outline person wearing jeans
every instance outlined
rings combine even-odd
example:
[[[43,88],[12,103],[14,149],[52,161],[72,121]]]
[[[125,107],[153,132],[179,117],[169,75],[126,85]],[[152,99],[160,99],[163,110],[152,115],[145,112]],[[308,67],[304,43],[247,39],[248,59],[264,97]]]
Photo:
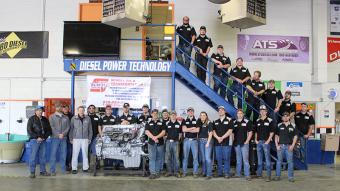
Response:
[[[190,68],[191,61],[192,45],[197,35],[194,27],[190,26],[189,21],[190,20],[189,17],[185,16],[183,18],[183,23],[182,25],[177,27],[176,32],[180,35],[179,42],[177,48],[179,49],[181,49],[176,51],[176,56],[179,63],[183,65],[188,71]],[[183,63],[183,55],[185,60]]]
[[[286,158],[288,163],[288,179],[290,182],[294,182],[294,176],[293,172],[294,168],[293,159],[293,151],[297,141],[298,135],[298,131],[294,124],[293,124],[288,120],[290,120],[290,116],[289,112],[284,112],[282,116],[282,123],[279,124],[275,134],[275,141],[277,152],[278,160],[277,158],[276,169],[276,176],[274,180],[279,181],[281,176],[281,170],[283,158]]]
[[[212,151],[212,136],[213,132],[212,124],[209,120],[207,113],[203,111],[200,115],[200,119],[198,120],[197,125],[200,129],[198,136],[199,150],[200,161],[202,165],[202,175],[207,177],[205,178],[210,179],[212,178],[212,155],[211,157]]]
[[[148,145],[149,159],[149,163],[150,179],[155,179],[160,177],[160,172],[161,158],[164,152],[164,140],[163,138],[165,134],[165,125],[158,118],[158,113],[159,113],[157,109],[153,109],[152,112],[152,120],[146,124],[145,129],[145,133],[148,137]]]
[[[179,141],[182,135],[181,125],[180,124],[177,120],[177,115],[176,111],[172,111],[170,117],[170,121],[169,121],[165,123],[166,129],[166,157],[166,161],[167,173],[164,175],[167,177],[174,175],[178,178],[182,177],[181,176],[179,172]]]
[[[46,171],[45,163],[46,165],[46,155],[45,157],[46,149],[46,139],[52,134],[52,130],[49,122],[47,118],[43,116],[42,117],[43,110],[40,106],[35,109],[35,115],[31,116],[28,121],[27,126],[27,133],[29,137],[29,142],[31,147],[31,151],[29,159],[29,164],[30,178],[35,178],[35,171],[37,162],[36,157],[39,152],[40,174],[42,176],[47,176],[51,175]]]
[[[198,178],[198,170],[199,166],[198,157],[198,145],[197,136],[200,128],[197,125],[197,121],[194,116],[194,109],[190,106],[187,110],[188,115],[186,119],[181,122],[182,130],[184,134],[183,151],[183,155],[184,155],[182,163],[183,163],[183,177],[187,176],[187,169],[190,150],[191,150],[193,161],[193,172],[194,178]]]
[[[51,147],[50,167],[51,175],[54,176],[56,175],[56,163],[57,153],[59,150],[59,160],[61,168],[61,171],[64,175],[66,172],[66,166],[67,144],[67,140],[66,138],[68,134],[70,127],[70,121],[68,117],[62,113],[62,110],[61,105],[57,104],[55,106],[55,113],[51,115],[49,119],[52,130]]]
[[[252,122],[244,118],[244,115],[243,110],[239,109],[237,112],[237,118],[234,122],[234,141],[236,156],[237,163],[236,166],[236,177],[241,177],[241,173],[242,165],[243,163],[244,173],[246,180],[251,180],[250,174],[249,155],[249,143],[253,135]]]
[[[266,183],[271,181],[271,161],[270,148],[270,144],[274,135],[275,127],[275,123],[273,119],[268,117],[267,114],[267,110],[266,106],[262,105],[261,107],[260,105],[260,118],[256,120],[255,124],[254,125],[255,138],[255,142],[257,146],[257,157],[258,161],[257,172],[257,177],[262,177],[263,163],[263,154],[265,158],[266,169],[267,175]]]
[[[213,124],[213,135],[215,139],[215,150],[218,170],[217,168],[217,175],[220,177],[224,175],[225,178],[230,178],[230,165],[231,147],[229,143],[230,136],[232,135],[233,129],[233,123],[232,119],[226,116],[226,114],[224,106],[220,106],[218,107],[219,119],[215,120]]]
[[[242,102],[244,99],[244,93],[246,89],[246,88],[243,87],[242,84],[245,85],[245,83],[249,80],[251,76],[248,69],[243,66],[243,59],[240,57],[236,59],[236,67],[230,70],[230,74],[233,78],[233,82],[230,87],[230,88],[227,93],[228,100],[234,107],[234,101],[233,97],[236,93],[237,94],[238,104],[237,102],[237,107],[238,109],[242,108]]]
[[[73,145],[72,162],[72,174],[77,174],[78,172],[78,158],[80,150],[82,151],[83,167],[83,172],[88,172],[89,167],[88,152],[89,145],[91,141],[93,132],[92,133],[92,128],[91,119],[89,116],[85,116],[85,109],[83,106],[79,106],[78,109],[78,115],[74,116],[71,120],[71,126],[69,136],[70,141]]]

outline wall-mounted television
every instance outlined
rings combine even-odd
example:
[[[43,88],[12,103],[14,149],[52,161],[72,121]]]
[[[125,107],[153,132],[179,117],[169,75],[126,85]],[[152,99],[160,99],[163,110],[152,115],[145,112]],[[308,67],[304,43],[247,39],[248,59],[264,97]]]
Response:
[[[119,57],[120,45],[121,32],[120,28],[115,27],[103,24],[100,22],[89,22],[69,21],[64,21],[63,54],[66,57]]]

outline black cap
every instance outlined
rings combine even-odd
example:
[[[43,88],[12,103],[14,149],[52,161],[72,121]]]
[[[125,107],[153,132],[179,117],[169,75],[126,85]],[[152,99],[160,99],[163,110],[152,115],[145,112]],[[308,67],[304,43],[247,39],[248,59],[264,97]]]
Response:
[[[153,108],[152,113],[157,112],[158,114],[158,109],[154,109]]]
[[[149,108],[148,104],[145,104],[141,107],[144,108]]]
[[[290,116],[290,113],[288,112],[283,112],[282,116]]]
[[[187,111],[191,111],[189,110],[194,111],[194,108],[193,107],[189,107],[188,106]]]
[[[205,26],[201,26],[200,29],[202,29],[206,30],[206,27]]]
[[[124,108],[129,107],[130,107],[130,104],[128,103],[124,103],[123,106]]]
[[[222,48],[223,50],[223,45],[218,45],[217,48]]]

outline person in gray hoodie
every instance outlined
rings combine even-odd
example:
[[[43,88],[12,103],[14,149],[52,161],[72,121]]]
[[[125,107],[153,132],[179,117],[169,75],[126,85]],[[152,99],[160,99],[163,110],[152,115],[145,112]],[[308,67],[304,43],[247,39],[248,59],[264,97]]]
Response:
[[[85,109],[83,106],[79,106],[78,109],[78,115],[75,115],[71,120],[71,127],[69,135],[70,142],[73,144],[72,163],[72,174],[77,174],[78,162],[78,156],[81,148],[82,151],[83,167],[83,172],[88,172],[89,167],[88,156],[88,147],[91,142],[92,136],[93,135],[92,128],[91,120],[89,116],[85,116]]]
[[[65,174],[66,170],[66,165],[67,143],[67,135],[70,129],[70,121],[68,117],[62,113],[62,109],[60,104],[56,104],[55,107],[55,113],[50,116],[49,120],[52,130],[51,145],[50,166],[51,175],[54,176],[56,175],[56,164],[57,152],[59,149],[59,160],[61,168],[61,173]]]

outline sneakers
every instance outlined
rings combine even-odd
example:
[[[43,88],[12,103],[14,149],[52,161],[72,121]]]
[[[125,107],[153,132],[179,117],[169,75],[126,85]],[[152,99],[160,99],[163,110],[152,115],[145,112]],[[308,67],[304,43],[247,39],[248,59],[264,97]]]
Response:
[[[271,176],[267,177],[265,181],[268,182],[272,181],[271,180],[271,177],[269,177]]]
[[[30,178],[36,178],[35,173],[30,173],[29,179]]]
[[[151,174],[149,177],[149,179],[156,179],[158,177],[154,174]]]
[[[177,173],[176,176],[177,178],[181,178],[182,177],[180,173]]]
[[[160,174],[156,174],[156,177],[157,179],[161,177],[161,175]]]
[[[294,178],[289,178],[288,181],[293,183],[294,182],[295,182]]]
[[[251,177],[249,176],[248,175],[245,179],[248,181],[251,181]]]
[[[83,170],[84,173],[88,173],[90,171],[88,170]]]
[[[280,177],[276,176],[274,179],[274,181],[280,181]]]
[[[229,175],[225,175],[224,178],[226,179],[230,179],[231,176]]]
[[[172,176],[172,174],[171,173],[167,173],[163,176],[168,177]]]
[[[40,176],[50,176],[50,174],[49,173],[45,171],[46,172],[40,172]]]
[[[213,177],[211,176],[205,176],[207,177],[204,179],[209,180]]]
[[[72,170],[72,174],[77,174],[79,172],[76,170]]]
[[[194,174],[193,177],[195,178],[199,178],[199,175],[198,174]]]
[[[51,176],[56,176],[56,174],[57,173],[53,172],[52,171]]]

